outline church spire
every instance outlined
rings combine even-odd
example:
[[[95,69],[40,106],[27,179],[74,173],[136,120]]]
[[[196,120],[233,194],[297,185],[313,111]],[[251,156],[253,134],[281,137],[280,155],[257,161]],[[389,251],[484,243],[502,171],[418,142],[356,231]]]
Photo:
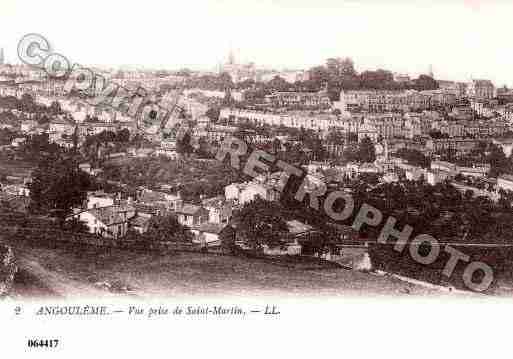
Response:
[[[4,49],[2,48],[0,48],[0,65],[4,65],[5,60],[4,55]]]

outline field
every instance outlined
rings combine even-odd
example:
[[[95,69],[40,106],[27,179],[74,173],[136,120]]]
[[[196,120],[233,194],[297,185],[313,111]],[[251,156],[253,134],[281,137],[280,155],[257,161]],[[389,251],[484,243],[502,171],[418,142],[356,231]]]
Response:
[[[45,296],[74,297],[125,295],[134,295],[138,297],[149,298],[201,295],[225,296],[230,295],[278,294],[282,296],[312,295],[364,295],[368,296],[381,295],[414,294],[422,295],[435,293],[433,291],[396,280],[344,269],[303,270],[279,266],[262,260],[198,253],[180,253],[164,255],[115,249],[96,248],[91,246],[81,246],[59,245],[59,248],[31,247],[26,242],[17,242],[14,247],[22,270],[16,286],[21,297],[41,294]],[[125,291],[113,291],[112,288],[130,288],[130,294]],[[39,291],[30,288],[35,282],[39,287]]]

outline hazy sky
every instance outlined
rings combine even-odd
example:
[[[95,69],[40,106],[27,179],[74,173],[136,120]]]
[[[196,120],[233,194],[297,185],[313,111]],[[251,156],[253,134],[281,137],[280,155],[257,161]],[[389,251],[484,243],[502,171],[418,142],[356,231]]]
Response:
[[[0,0],[0,46],[4,47],[8,61],[16,61],[16,44],[24,34],[34,32],[42,34],[51,41],[54,50],[81,64],[124,65],[144,65],[149,67],[211,69],[227,57],[230,48],[236,49],[239,61],[251,61],[267,67],[307,68],[322,63],[327,57],[348,56],[353,57],[358,70],[382,68],[414,75],[427,72],[431,63],[437,78],[467,81],[470,77],[492,79],[496,85],[513,85],[513,61],[512,28],[513,4],[511,0],[480,1],[476,0],[405,1],[281,0],[192,0],[172,1],[168,0],[122,1],[94,0],[83,1],[57,0]]]

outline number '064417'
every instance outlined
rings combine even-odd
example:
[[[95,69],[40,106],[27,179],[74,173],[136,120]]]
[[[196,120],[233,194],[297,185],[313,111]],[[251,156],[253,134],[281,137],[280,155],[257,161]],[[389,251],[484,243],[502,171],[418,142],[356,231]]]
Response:
[[[59,340],[57,339],[29,339],[27,344],[29,348],[55,348],[59,345]]]

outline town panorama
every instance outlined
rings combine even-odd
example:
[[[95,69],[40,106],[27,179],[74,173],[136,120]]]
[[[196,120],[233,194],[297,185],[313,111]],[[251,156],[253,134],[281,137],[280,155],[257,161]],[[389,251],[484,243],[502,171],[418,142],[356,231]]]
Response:
[[[152,297],[182,294],[281,293],[373,294],[416,295],[511,295],[513,259],[513,90],[485,78],[470,78],[462,83],[438,76],[427,62],[424,73],[416,76],[384,70],[357,69],[357,65],[348,54],[332,57],[312,68],[277,70],[241,61],[233,50],[211,71],[134,68],[88,68],[95,76],[128,92],[145,89],[144,101],[170,110],[166,122],[153,109],[139,116],[108,101],[90,101],[106,91],[104,86],[70,84],[71,76],[56,77],[42,67],[7,63],[0,49],[0,244],[0,295],[18,298],[36,297],[129,296]]]

